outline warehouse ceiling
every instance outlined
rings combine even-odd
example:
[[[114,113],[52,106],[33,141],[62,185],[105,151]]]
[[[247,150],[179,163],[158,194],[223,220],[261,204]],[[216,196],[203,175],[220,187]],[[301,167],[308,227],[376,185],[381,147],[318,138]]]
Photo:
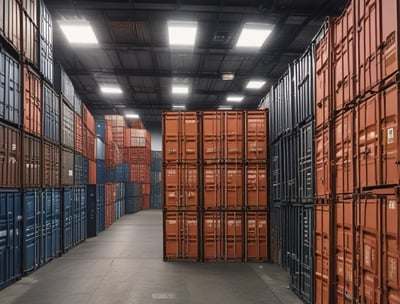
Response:
[[[53,15],[54,29],[55,61],[62,64],[74,83],[76,90],[95,115],[112,114],[123,114],[129,111],[138,113],[148,129],[161,128],[161,111],[171,109],[172,105],[185,105],[187,110],[216,109],[222,105],[230,105],[226,100],[229,94],[244,95],[243,102],[231,104],[236,108],[256,108],[262,98],[291,62],[302,54],[320,27],[327,15],[337,15],[343,8],[345,0],[272,0],[268,1],[246,0],[184,0],[146,1],[124,0],[107,1],[97,0],[76,1],[62,0],[44,0]],[[197,21],[197,33],[195,45],[192,49],[176,49],[169,46],[167,22],[171,20]],[[99,43],[89,46],[78,46],[69,44],[59,25],[60,20],[87,20],[92,27]],[[259,50],[239,50],[235,46],[244,24],[249,23],[267,23],[273,26],[271,34]],[[118,84],[122,90],[123,94],[105,95],[100,90],[100,84]],[[259,90],[245,90],[248,80],[255,78],[265,80],[266,84]],[[190,89],[188,95],[172,95],[172,84],[188,84]],[[222,80],[223,73],[234,73],[234,80]]]

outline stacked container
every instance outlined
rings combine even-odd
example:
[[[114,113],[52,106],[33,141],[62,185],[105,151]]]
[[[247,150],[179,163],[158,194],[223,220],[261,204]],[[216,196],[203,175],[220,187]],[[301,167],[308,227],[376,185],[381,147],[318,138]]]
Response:
[[[150,204],[152,209],[161,209],[162,207],[162,192],[161,179],[162,157],[162,152],[160,151],[152,151],[151,154],[151,202]]]
[[[220,111],[218,112],[166,112],[163,116],[163,197],[164,219],[164,260],[240,261],[262,261],[267,259],[267,123],[267,113],[263,111]]]
[[[104,120],[95,120],[96,130],[96,234],[102,231],[106,228],[105,223],[105,212],[106,194],[105,192],[106,176],[105,157],[106,153],[105,142],[106,138],[109,138],[109,135],[106,136],[106,125]]]

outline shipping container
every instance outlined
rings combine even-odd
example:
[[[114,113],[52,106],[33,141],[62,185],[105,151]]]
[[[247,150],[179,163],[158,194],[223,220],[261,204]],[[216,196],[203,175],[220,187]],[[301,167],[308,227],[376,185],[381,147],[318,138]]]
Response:
[[[126,183],[125,185],[126,193],[125,191],[126,197],[141,197],[142,195],[142,184],[140,183]]]
[[[140,196],[138,197],[128,197],[125,199],[126,203],[126,214],[132,214],[137,212],[143,209],[142,204],[142,197]]]
[[[62,233],[62,245],[63,252],[65,252],[72,248],[74,244],[73,245],[74,226],[73,224],[76,219],[75,212],[74,213],[75,205],[75,193],[73,187],[62,188],[62,203],[63,217],[62,228],[63,226]]]
[[[22,7],[24,11],[29,17],[36,26],[38,23],[38,1],[36,0],[23,0],[21,1]]]
[[[69,186],[74,184],[74,155],[73,151],[66,149],[62,148],[64,149],[61,149],[61,186]]]
[[[105,203],[106,201],[105,208],[105,227],[107,228],[111,226],[114,223],[115,219],[115,212],[116,192],[116,185],[113,183],[106,183],[105,186],[105,199],[106,197]]]
[[[100,232],[105,230],[105,188],[104,184],[97,184],[96,187],[96,200],[97,204],[96,216],[97,230],[96,228],[97,233],[101,233]]]
[[[74,125],[75,119],[73,110],[69,107],[64,98],[61,98],[61,144],[69,148],[73,149],[75,145],[75,132]]]
[[[315,141],[315,158],[316,174],[315,178],[316,180],[315,184],[317,197],[324,197],[329,198],[332,194],[332,183],[331,179],[334,175],[332,173],[331,163],[332,157],[331,152],[332,137],[331,130],[327,127],[322,127],[316,130]]]
[[[303,203],[309,204],[313,202],[315,191],[315,153],[314,140],[315,136],[314,127],[314,122],[309,122],[309,123],[300,127],[299,132],[299,155],[298,172],[299,176],[298,181],[298,196],[299,200]]]
[[[89,171],[88,165],[88,161],[84,156],[77,154],[75,154],[74,159],[74,184],[77,185],[87,185],[88,183],[88,176],[89,174],[88,169]]]
[[[22,54],[25,61],[32,65],[36,68],[39,68],[39,30],[38,26],[30,17],[26,12],[23,12],[21,16],[22,18]]]
[[[87,186],[87,237],[89,238],[97,236],[98,225],[97,224],[97,186],[93,184]]]
[[[1,49],[0,54],[0,90],[1,94],[0,99],[0,119],[4,120],[13,124],[20,125],[22,122],[22,110],[21,91],[22,79],[20,65],[12,56],[8,54],[5,50]],[[10,0],[1,0],[0,5],[8,2]],[[11,0],[10,4],[14,5],[15,0]]]
[[[19,130],[13,128],[3,124],[0,124],[0,186],[2,187],[17,188],[21,186],[21,168],[22,164],[21,141],[21,134]]]
[[[37,136],[41,136],[42,132],[42,113],[43,109],[42,102],[42,89],[40,77],[27,66],[25,64],[24,69],[24,92],[23,96],[24,102],[24,130],[28,132]]]
[[[223,130],[224,116],[224,112],[220,111],[210,112],[204,112],[202,115],[202,135],[203,143],[202,141],[203,149],[202,147],[203,154],[203,158],[204,162],[212,162],[219,163],[223,158]]]
[[[157,171],[161,172],[162,170],[162,151],[151,151],[151,171]]]
[[[1,189],[0,194],[0,275],[0,288],[4,287],[20,278],[21,274],[21,264],[22,250],[21,246],[22,242],[22,196],[20,192],[5,189]]]
[[[43,187],[50,188],[55,188],[60,186],[61,160],[60,147],[48,142],[43,142],[43,149],[42,147],[43,155]]]
[[[96,160],[96,178],[97,184],[105,184],[106,182],[106,171],[105,164],[104,160]]]
[[[60,143],[60,101],[59,97],[52,88],[45,83],[43,83],[43,117],[43,130],[44,128],[43,134],[45,138],[56,143]]]
[[[54,74],[54,84],[55,88],[59,94],[60,93],[64,98],[64,101],[72,108],[74,108],[74,100],[75,90],[70,78],[69,77],[62,66],[60,64],[56,64],[58,65],[55,65]]]
[[[73,246],[75,246],[87,239],[87,191],[86,186],[74,187],[74,200],[73,204],[74,208],[73,227]]]
[[[75,122],[74,127],[74,145],[75,151],[79,153],[83,153],[83,149],[84,143],[86,144],[86,142],[83,141],[83,133],[84,131],[82,123],[82,118],[77,114],[75,114],[74,117]]]
[[[151,144],[150,132],[144,129],[125,128],[125,138],[124,136],[125,141],[124,143],[125,147],[149,147]]]
[[[21,47],[21,6],[17,0],[0,0],[0,13],[2,17],[0,20],[0,30],[3,37],[11,43],[15,50],[19,51]]]
[[[164,260],[168,261],[173,260],[190,260],[194,261],[199,260],[199,218],[196,212],[167,211],[163,213],[164,221],[163,219],[164,227]]]
[[[197,165],[184,164],[186,165],[169,164],[165,167],[163,181],[164,179],[164,208],[167,208],[171,210],[196,210],[199,206],[199,169]],[[205,196],[204,201],[207,202],[209,201]]]
[[[88,183],[89,185],[93,185],[96,184],[97,169],[97,165],[95,161],[89,160],[88,163]]]
[[[129,174],[130,178],[130,182],[137,183],[149,183],[150,181],[150,165],[142,164],[131,164],[130,166],[130,170]]]
[[[130,163],[133,164],[150,164],[151,162],[151,150],[145,147],[130,147],[124,149],[124,162]]]
[[[142,209],[144,210],[146,209],[150,209],[151,207],[150,194],[146,194],[142,196]]]
[[[75,92],[73,100],[74,105],[74,109],[75,113],[79,115],[81,118],[82,120],[82,102],[80,97],[75,93],[77,92]]]
[[[42,160],[42,145],[41,140],[29,135],[25,134],[23,138],[23,163],[22,186],[27,187],[33,187],[31,188],[41,187],[42,183],[42,173],[43,169]]]
[[[49,83],[53,85],[54,71],[53,43],[53,22],[50,13],[45,5],[43,0],[40,0],[40,46],[40,59],[39,57],[40,65],[40,72]]]
[[[244,256],[246,261],[251,262],[263,262],[267,261],[268,257],[268,248],[267,229],[268,225],[267,220],[267,212],[244,212],[244,221],[246,241],[245,242],[245,252]],[[231,239],[228,234],[227,239]],[[228,226],[229,228],[229,221]]]
[[[245,160],[253,162],[267,162],[268,142],[268,111],[256,110],[258,111],[249,111],[245,112],[246,130],[246,143]]]
[[[268,178],[268,173],[267,168],[265,164],[253,164],[249,163],[246,167],[245,179],[246,183],[245,184],[246,188],[245,192],[246,200],[246,208],[252,210],[266,210],[268,205],[268,184],[267,186]],[[227,175],[224,179],[228,181],[227,188],[227,193],[231,195],[234,190],[234,186],[229,182],[232,178],[234,176],[235,168],[228,168]],[[229,196],[227,201],[230,201]]]
[[[96,149],[96,153],[95,158],[98,160],[105,160],[105,145],[103,141],[99,138],[97,136],[96,141],[96,145],[95,143]]]

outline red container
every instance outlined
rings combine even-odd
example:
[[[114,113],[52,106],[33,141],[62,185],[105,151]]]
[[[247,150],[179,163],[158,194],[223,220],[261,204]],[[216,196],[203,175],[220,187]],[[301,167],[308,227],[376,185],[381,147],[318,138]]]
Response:
[[[93,134],[97,133],[96,132],[96,125],[95,120],[92,114],[88,111],[87,112],[85,115],[85,124],[90,132]]]
[[[149,183],[146,183],[142,184],[142,193],[143,195],[147,195],[151,193],[150,190],[151,192],[151,184]]]
[[[244,220],[242,212],[228,212],[215,211],[211,212],[205,212],[203,216],[203,256],[205,261],[210,261],[215,262],[240,261],[244,259],[243,245],[244,241],[243,230],[243,226]]]
[[[315,304],[328,304],[334,302],[330,300],[332,296],[331,286],[333,286],[332,278],[331,277],[333,269],[332,243],[333,231],[331,230],[332,220],[332,206],[329,204],[317,204],[315,206],[315,249],[315,259],[314,263],[315,279]]]
[[[105,123],[105,144],[111,144],[113,141],[112,127],[111,122],[106,120]]]
[[[105,214],[106,219],[106,223],[105,224],[106,228],[110,227],[115,221],[115,211],[116,191],[116,184],[112,183],[106,183],[105,186],[105,193],[106,199],[105,204],[106,216]]]
[[[0,124],[0,187],[12,188],[21,187],[21,178],[20,174],[21,168],[21,132],[18,130],[8,126],[4,124]]]
[[[150,183],[150,166],[145,164],[131,164],[130,167],[130,181],[133,183]]]
[[[199,228],[198,215],[196,212],[187,212],[169,211],[164,213],[164,260],[199,260],[199,243],[198,226]]]
[[[89,161],[89,175],[88,184],[92,185],[96,184],[96,161],[90,160]]]
[[[75,144],[74,145],[75,151],[79,153],[83,153],[83,130],[82,119],[79,115],[75,113],[74,115],[75,117],[75,125],[74,140]]]
[[[113,142],[118,145],[121,149],[123,149],[125,144],[125,132],[126,128],[125,127],[113,126],[112,129]]]
[[[24,130],[28,132],[37,136],[41,136],[42,132],[42,100],[41,81],[38,75],[37,75],[25,65],[24,68],[24,91],[23,95],[24,105]]]
[[[223,166],[219,164],[212,165],[205,165],[203,171],[203,200],[205,209],[213,209],[220,208],[223,204],[222,175],[223,177]],[[164,181],[167,180],[165,176]]]
[[[228,210],[238,210],[244,208],[244,183],[245,167],[241,164],[227,164],[223,166],[223,177],[221,181],[221,185],[223,193],[223,198],[221,207]]]
[[[20,5],[17,0],[0,0],[0,14],[3,18],[0,18],[0,30],[5,39],[9,41],[13,46],[16,50],[20,51],[21,47],[21,21],[20,23],[21,17],[21,9]]]
[[[171,210],[196,210],[199,205],[199,190],[198,188],[199,182],[198,178],[199,170],[197,165],[184,164],[180,165],[174,164],[169,164],[164,169],[163,173],[164,207]]]
[[[204,112],[202,116],[202,123],[203,131],[202,135],[203,143],[203,160],[206,162],[215,162],[217,163],[223,161],[223,124],[224,112],[220,111],[216,111],[214,112]]]
[[[332,158],[330,149],[332,142],[331,133],[328,125],[327,127],[322,127],[316,130],[315,141],[315,146],[316,152],[315,158],[316,174],[315,179],[316,189],[316,193],[317,197],[323,197],[327,198],[331,196],[332,192],[331,185],[332,170],[331,165],[331,160]]]
[[[137,129],[145,129],[145,128],[141,120],[139,119],[132,119],[129,124],[130,128]]]
[[[245,229],[246,233],[245,252],[245,260],[249,262],[256,262],[267,261],[268,256],[267,253],[268,244],[267,241],[267,216],[266,212],[245,212]]]
[[[124,159],[123,157],[124,162],[132,164],[139,163],[143,163],[148,164],[151,162],[151,158],[149,156],[149,152],[148,154],[149,149],[145,147],[130,147],[124,149]]]
[[[74,154],[72,150],[65,149],[61,149],[61,186],[69,186],[74,184]]]
[[[22,187],[41,187],[42,183],[42,164],[41,157],[42,149],[41,140],[34,137],[28,135],[24,135],[23,142],[23,161],[24,159],[23,168],[23,172]]]
[[[150,134],[151,133],[146,130],[142,129],[136,129],[129,128],[125,129],[125,147],[148,147],[151,141]]]
[[[356,85],[354,76],[355,74],[355,45],[356,29],[354,3],[357,1],[351,1],[345,9],[343,13],[340,17],[332,18],[329,26],[332,27],[333,35],[333,56],[332,60],[333,78],[334,108],[336,111],[340,110],[355,99],[355,89]]]
[[[87,128],[86,126],[82,124],[82,155],[86,157],[87,159],[88,151],[88,146],[89,144],[87,136]],[[93,142],[92,144],[94,144]]]
[[[26,61],[32,64],[36,67],[39,67],[39,41],[38,28],[26,12],[23,12],[22,17],[22,23],[23,29],[22,33],[23,43],[22,53]]]
[[[245,175],[246,183],[246,187],[247,187],[245,192],[247,196],[246,199],[246,205],[247,209],[256,210],[266,210],[268,202],[268,193],[267,188],[268,175],[267,168],[265,164],[248,164],[246,167],[246,177]]]
[[[224,129],[224,133],[226,137],[224,144],[224,160],[227,162],[232,162],[239,163],[243,162],[244,156],[244,148],[243,150],[244,142],[244,118],[243,111],[226,111],[225,114]]]
[[[43,145],[43,187],[56,188],[60,186],[61,166],[61,155],[59,147],[48,142],[44,142]]]
[[[315,103],[316,101],[315,112],[315,120],[316,128],[318,128],[322,125],[327,123],[329,118],[330,113],[331,99],[330,89],[331,85],[330,64],[330,58],[329,54],[330,50],[330,34],[327,30],[325,34],[322,38],[316,45],[316,92]]]
[[[354,193],[355,177],[356,175],[355,170],[354,157],[355,153],[354,149],[355,139],[355,121],[354,123],[355,114],[353,110],[349,110],[341,115],[338,115],[335,120],[335,158],[336,180],[336,193],[339,194]]]
[[[143,207],[141,208],[146,209],[150,209],[150,200],[151,202],[150,195],[148,194],[144,195],[142,195],[142,205]]]
[[[105,120],[110,122],[113,128],[114,127],[121,127],[126,128],[126,122],[124,116],[118,115],[106,115],[105,118]]]
[[[249,111],[245,112],[246,126],[246,160],[256,162],[267,162],[268,128],[268,112],[264,110],[259,110],[257,111]]]

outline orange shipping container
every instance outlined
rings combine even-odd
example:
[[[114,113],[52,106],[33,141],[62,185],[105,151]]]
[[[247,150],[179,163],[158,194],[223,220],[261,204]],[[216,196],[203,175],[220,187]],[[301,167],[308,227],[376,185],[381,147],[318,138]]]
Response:
[[[328,197],[332,194],[331,183],[332,172],[331,165],[331,153],[330,148],[332,143],[331,134],[329,126],[316,129],[315,141],[316,151],[315,159],[316,173],[315,181],[316,193],[317,197]]]
[[[83,132],[82,119],[79,115],[75,113],[75,130],[74,134],[75,142],[75,151],[79,153],[83,153]]]
[[[164,213],[164,260],[199,260],[199,241],[198,228],[199,230],[198,215],[196,212],[181,212],[169,211]]]
[[[105,225],[107,229],[109,227],[114,223],[115,219],[115,211],[116,191],[116,184],[112,183],[107,183],[105,186],[105,194],[106,198],[105,205],[106,212],[105,217]]]
[[[91,185],[97,184],[96,183],[96,161],[90,160],[89,161],[89,175],[88,184]]]
[[[246,199],[246,208],[253,210],[267,210],[268,195],[267,190],[268,189],[267,185],[268,175],[267,168],[265,164],[248,164],[246,167],[246,187],[247,187],[245,192],[247,196]]]
[[[24,102],[24,130],[34,135],[41,136],[42,132],[42,102],[41,81],[39,77],[25,65],[24,68],[24,92],[23,96]]]
[[[246,232],[245,253],[245,260],[250,262],[253,261],[267,261],[268,256],[267,255],[267,216],[266,212],[245,212],[245,228]]]
[[[203,132],[202,130],[203,146],[203,160],[206,162],[221,162],[223,159],[223,126],[224,112],[220,111],[213,112],[204,112],[202,116],[202,124]]]
[[[47,187],[52,188],[60,186],[61,162],[61,152],[59,147],[48,142],[44,142],[42,146],[43,160],[43,187]]]
[[[244,142],[244,123],[243,111],[226,111],[225,114],[226,118],[224,123],[225,127],[224,132],[226,137],[226,141],[224,144],[224,160],[228,162],[234,162],[239,163],[243,162],[244,156],[243,146]]]
[[[89,129],[85,128],[87,133],[86,139],[87,137],[86,146],[87,146],[86,153],[87,151],[86,155],[89,160],[95,160],[96,156],[96,147],[95,149],[96,141],[95,136]]]
[[[151,188],[151,184],[149,183],[143,183],[142,186],[142,194],[146,195],[149,194],[150,194]]]
[[[246,114],[246,160],[251,161],[262,162],[266,162],[267,158],[268,132],[268,111],[257,110],[259,111],[247,111]]]
[[[150,209],[150,195],[148,194],[144,195],[142,195],[142,208],[145,209]]]
[[[196,210],[199,205],[199,185],[198,177],[199,171],[197,165],[183,164],[185,165],[170,164],[165,167],[163,179],[164,181],[164,208],[172,210]]]

